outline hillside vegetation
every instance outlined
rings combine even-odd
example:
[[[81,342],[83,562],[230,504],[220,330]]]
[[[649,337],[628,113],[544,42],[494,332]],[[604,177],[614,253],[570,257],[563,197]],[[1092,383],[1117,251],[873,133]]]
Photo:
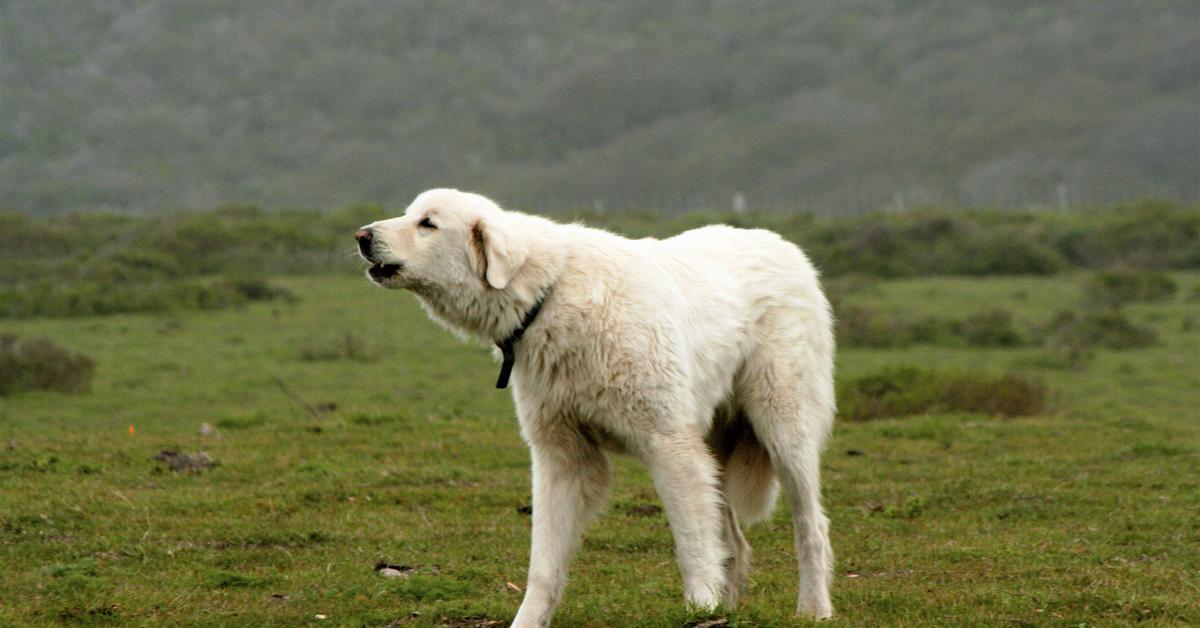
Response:
[[[154,211],[232,203],[329,208],[362,201],[398,205],[422,188],[442,184],[485,190],[507,202],[554,210],[570,207],[727,208],[738,191],[751,207],[845,211],[892,205],[1003,205],[1107,202],[1149,195],[1196,200],[1200,159],[1200,36],[1195,5],[1187,1],[999,2],[828,0],[737,2],[570,3],[551,0],[474,3],[114,0],[82,3],[13,0],[0,7],[0,208],[33,212],[110,208]]]
[[[271,284],[278,276],[358,271],[362,268],[350,235],[358,226],[393,213],[378,206],[352,206],[333,212],[303,211],[274,212],[246,206],[152,216],[79,212],[50,218],[0,211],[0,318],[69,316],[190,309],[218,309],[254,301],[294,298]],[[557,216],[560,220],[574,218],[633,237],[667,237],[697,226],[721,222],[739,227],[772,229],[801,246],[828,278],[889,278],[934,275],[1048,275],[1071,270],[1184,270],[1200,268],[1200,207],[1148,202],[1086,211],[977,211],[929,210],[900,214],[873,213],[839,219],[799,213],[686,213],[667,218],[651,212],[577,213]],[[1095,300],[1117,306],[1157,287],[1118,277],[1096,277]]]

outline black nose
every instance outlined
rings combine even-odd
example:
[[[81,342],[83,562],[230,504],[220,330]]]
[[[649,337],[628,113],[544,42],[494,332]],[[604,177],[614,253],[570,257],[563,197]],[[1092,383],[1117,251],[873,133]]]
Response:
[[[373,233],[368,229],[360,229],[353,235],[357,241],[359,250],[362,255],[370,260],[373,240]]]

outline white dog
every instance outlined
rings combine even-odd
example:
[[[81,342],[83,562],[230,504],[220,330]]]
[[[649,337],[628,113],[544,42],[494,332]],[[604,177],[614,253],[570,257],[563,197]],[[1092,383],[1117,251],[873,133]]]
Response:
[[[629,452],[647,465],[670,522],[687,603],[700,609],[735,603],[749,567],[749,548],[739,526],[763,519],[773,510],[780,483],[791,505],[799,567],[798,613],[817,618],[832,616],[829,589],[833,557],[819,491],[819,458],[835,415],[831,313],[812,265],[798,248],[768,231],[709,226],[663,240],[631,240],[603,231],[503,210],[484,196],[439,188],[419,195],[402,216],[369,224],[356,233],[362,255],[372,264],[367,275],[379,285],[413,291],[431,317],[458,334],[497,344],[504,360],[499,387],[505,387],[511,369],[521,433],[531,449],[533,497],[532,546],[526,593],[513,626],[547,626],[564,590],[569,559],[578,547],[584,527],[602,508],[611,481],[607,452]]]

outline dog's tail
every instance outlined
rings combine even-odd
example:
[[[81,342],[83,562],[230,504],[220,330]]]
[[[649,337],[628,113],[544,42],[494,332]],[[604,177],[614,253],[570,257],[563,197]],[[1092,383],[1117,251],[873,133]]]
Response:
[[[743,420],[734,422],[734,431],[724,443],[724,451],[717,453],[722,465],[722,487],[727,501],[744,527],[767,518],[771,515],[778,500],[779,486],[768,452],[758,440],[748,422]]]

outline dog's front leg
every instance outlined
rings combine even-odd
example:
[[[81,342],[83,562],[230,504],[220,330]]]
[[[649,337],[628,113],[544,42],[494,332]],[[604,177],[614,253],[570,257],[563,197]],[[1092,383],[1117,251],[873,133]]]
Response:
[[[565,588],[568,563],[579,545],[584,526],[600,511],[608,492],[610,473],[608,459],[598,447],[576,433],[531,442],[533,497],[531,556],[525,597],[513,623],[514,627],[526,628],[547,626]]]

